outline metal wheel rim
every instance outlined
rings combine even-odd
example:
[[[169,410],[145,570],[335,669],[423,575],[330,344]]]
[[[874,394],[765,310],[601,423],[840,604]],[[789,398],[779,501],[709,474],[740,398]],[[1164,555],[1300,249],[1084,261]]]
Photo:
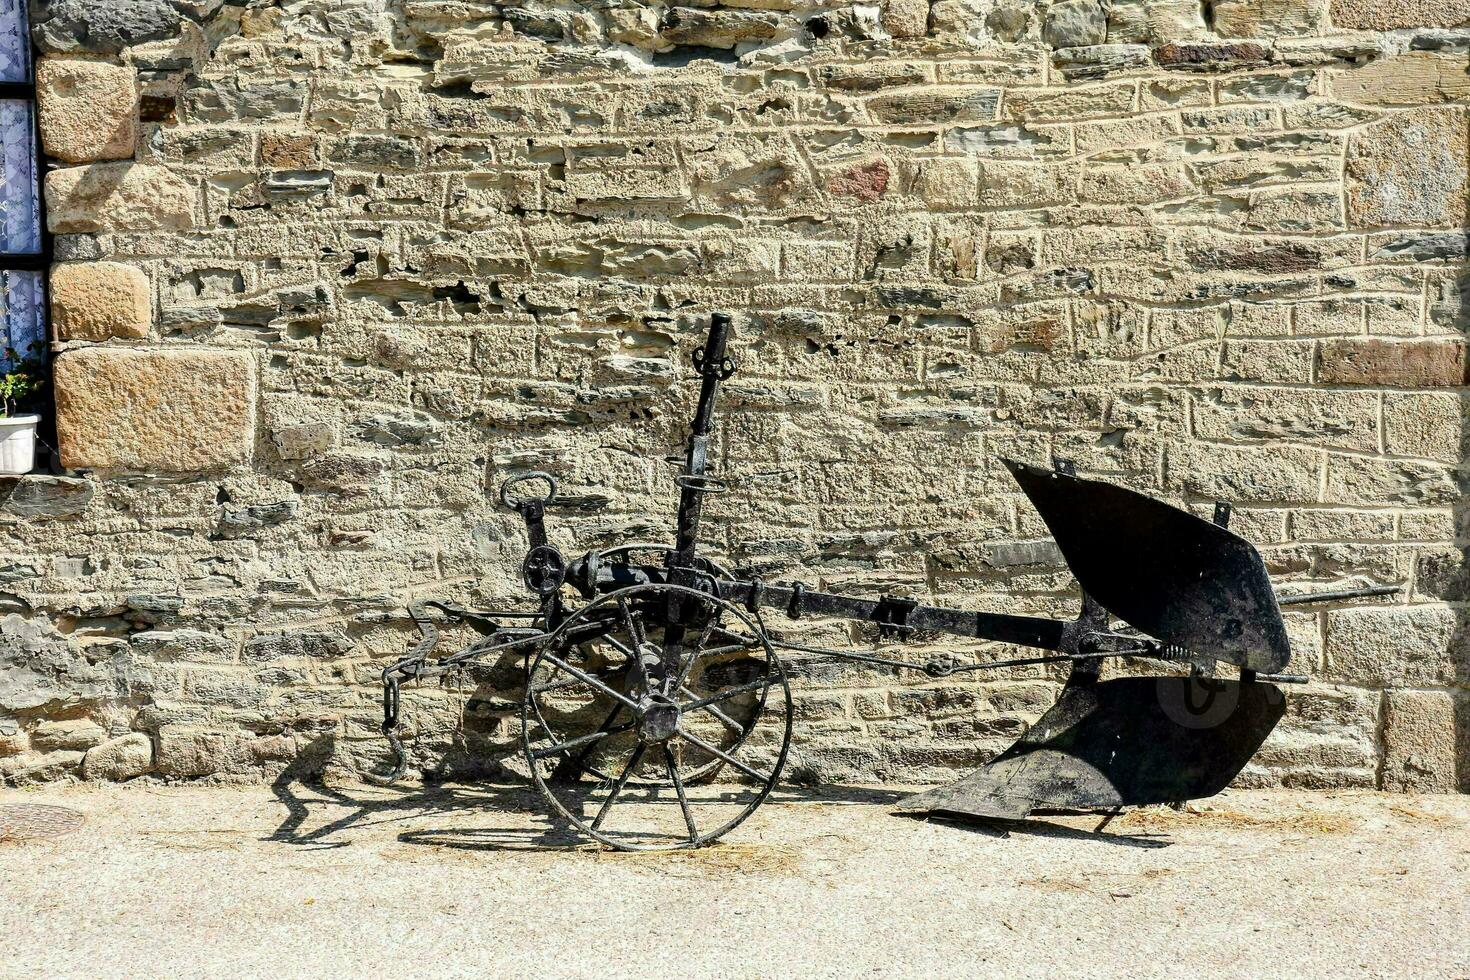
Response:
[[[770,775],[755,789],[755,795],[736,816],[715,829],[676,843],[660,844],[629,843],[609,836],[572,811],[552,789],[543,775],[531,745],[532,711],[536,696],[528,689],[522,704],[522,753],[536,788],[555,810],[586,836],[612,849],[622,851],[659,851],[692,849],[708,845],[736,828],[760,807],[779,783],[788,756],[794,721],[789,679],[784,665],[762,628],[739,608],[720,598],[698,590],[672,584],[644,584],[630,587],[601,596],[569,617],[538,649],[528,668],[528,679],[535,675],[547,648],[556,642],[565,630],[592,609],[616,600],[650,592],[665,594],[676,592],[716,606],[732,614],[757,636],[770,666],[767,676],[776,678],[762,688],[762,710],[756,717],[763,717],[765,701],[772,687],[780,687],[786,709],[779,747]],[[728,764],[716,759],[718,767]],[[537,709],[537,724],[542,723]]]
[[[770,690],[767,686],[759,691],[759,697],[750,714],[747,730],[731,744],[724,747],[726,752],[735,753],[746,743],[765,713]],[[666,592],[680,587],[664,584],[653,584],[628,587],[606,595],[585,608],[589,609],[601,603],[602,598],[615,600],[620,596],[626,598],[631,594],[649,590]],[[692,785],[702,783],[726,765],[718,759],[683,777],[685,782]],[[747,617],[741,616],[742,622],[755,633],[770,658],[777,659],[774,649],[763,631]],[[667,777],[634,777],[628,784],[639,786],[653,785],[672,786],[672,780]],[[534,699],[529,699],[537,724],[549,730],[550,726]],[[586,765],[583,770],[606,781],[616,777],[593,765]],[[528,684],[539,660],[534,656],[526,659],[525,674]],[[564,622],[562,627],[545,640],[546,646],[556,642],[561,631],[577,617],[575,613]],[[723,608],[729,605],[717,597],[708,596]],[[627,548],[661,547],[636,544]],[[705,596],[696,590],[685,590]],[[784,663],[780,664],[784,678]]]

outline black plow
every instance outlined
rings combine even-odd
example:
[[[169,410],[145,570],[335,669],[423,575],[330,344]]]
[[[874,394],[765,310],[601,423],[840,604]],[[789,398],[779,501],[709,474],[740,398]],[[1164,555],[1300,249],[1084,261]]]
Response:
[[[1218,503],[1213,523],[1120,486],[1079,477],[1065,461],[1043,468],[1006,460],[1009,470],[1047,525],[1082,591],[1081,611],[1072,621],[931,606],[903,597],[862,598],[828,593],[729,570],[699,552],[702,501],[727,488],[710,470],[709,449],[718,390],[737,368],[727,353],[732,320],[716,313],[706,343],[693,357],[702,386],[685,453],[675,458],[680,501],[673,541],[591,551],[571,561],[548,542],[544,518],[557,496],[557,481],[545,472],[526,472],[504,482],[499,499],[524,519],[530,539],[521,577],[539,605],[524,612],[479,611],[427,600],[410,607],[424,638],[410,655],[384,671],[384,726],[401,776],[407,762],[399,731],[399,686],[475,663],[515,658],[524,664],[519,767],[560,817],[603,845],[629,850],[697,847],[722,837],[753,813],[780,781],[794,729],[790,679],[780,651],[794,651],[940,677],[1033,664],[1069,664],[1070,672],[1056,703],[1007,751],[952,785],[909,797],[900,809],[982,819],[1020,819],[1038,810],[1176,803],[1218,794],[1240,773],[1285,713],[1282,685],[1307,681],[1288,672],[1291,654],[1280,606],[1394,592],[1384,587],[1277,599],[1256,548],[1228,529],[1230,506]],[[1005,643],[1035,653],[973,663],[911,661],[776,640],[764,622],[769,611],[790,618],[843,618],[875,624],[883,637],[902,640],[922,631]],[[1164,675],[1100,679],[1105,660],[1122,658],[1172,663]],[[440,625],[467,625],[482,636],[457,653],[434,657]]]

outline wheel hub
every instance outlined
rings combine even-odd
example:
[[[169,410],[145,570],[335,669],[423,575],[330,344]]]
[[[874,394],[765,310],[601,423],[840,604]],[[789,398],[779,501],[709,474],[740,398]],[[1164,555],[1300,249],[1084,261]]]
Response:
[[[643,714],[639,729],[639,734],[642,741],[650,743],[666,742],[677,733],[681,715],[680,706],[672,699],[662,695],[655,694],[646,698],[642,706]]]

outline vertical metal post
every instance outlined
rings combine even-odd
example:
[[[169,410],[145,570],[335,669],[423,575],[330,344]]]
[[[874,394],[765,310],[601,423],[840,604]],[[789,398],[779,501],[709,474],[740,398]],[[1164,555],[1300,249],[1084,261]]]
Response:
[[[693,570],[700,522],[702,498],[708,487],[708,445],[713,426],[713,415],[720,385],[735,369],[727,354],[728,342],[733,332],[733,320],[728,314],[716,313],[712,317],[707,343],[693,354],[695,366],[702,376],[698,405],[692,422],[684,469],[678,482],[681,488],[675,550],[666,565],[671,570]]]
[[[694,365],[702,378],[698,403],[691,427],[684,469],[677,480],[681,490],[675,548],[667,558],[668,580],[673,584],[693,588],[698,586],[696,554],[703,496],[711,487],[708,471],[708,444],[713,425],[713,416],[720,383],[734,372],[735,366],[725,353],[734,326],[729,314],[714,313],[706,344],[693,354]],[[688,601],[683,594],[669,595],[665,610],[664,642],[659,663],[651,672],[650,681],[663,689],[662,693],[669,696],[682,673],[683,642],[688,630]]]

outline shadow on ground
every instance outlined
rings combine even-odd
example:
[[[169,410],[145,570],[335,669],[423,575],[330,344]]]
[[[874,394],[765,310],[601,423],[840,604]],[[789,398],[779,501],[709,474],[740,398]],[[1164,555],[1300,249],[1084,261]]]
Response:
[[[553,814],[533,788],[521,785],[484,783],[471,784],[335,785],[320,779],[320,767],[304,760],[281,774],[272,785],[272,793],[286,812],[267,841],[323,849],[348,846],[350,831],[399,823],[421,825],[426,819],[443,820],[439,826],[404,828],[396,837],[402,843],[476,851],[514,851],[595,848],[561,816]],[[955,830],[999,839],[1015,834],[1143,848],[1169,847],[1170,841],[1151,835],[1131,835],[1070,826],[1042,819],[994,822],[936,816],[931,819]],[[908,791],[838,785],[815,788],[788,785],[777,788],[764,807],[856,804],[892,808]],[[894,819],[911,823],[925,818],[910,813],[895,813]],[[496,824],[495,814],[505,814],[509,818]]]

